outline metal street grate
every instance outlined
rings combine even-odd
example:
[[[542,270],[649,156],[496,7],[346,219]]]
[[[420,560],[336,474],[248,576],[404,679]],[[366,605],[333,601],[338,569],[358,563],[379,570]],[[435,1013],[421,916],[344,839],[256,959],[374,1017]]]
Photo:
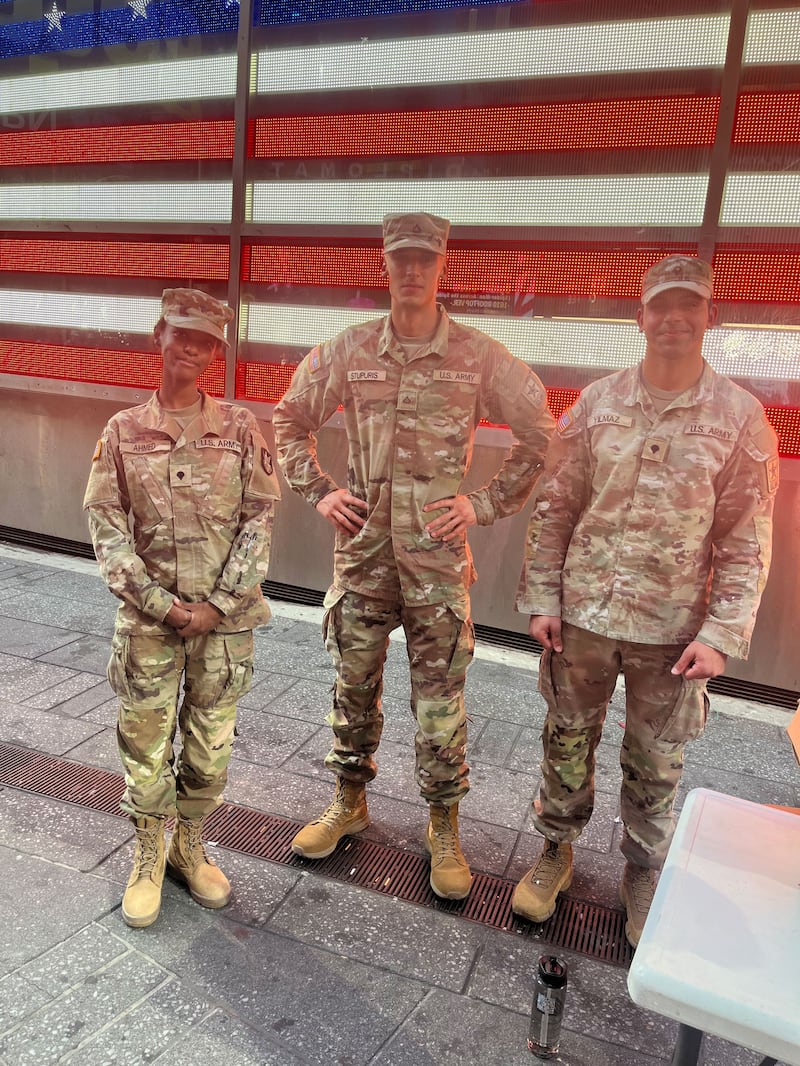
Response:
[[[429,857],[356,838],[348,838],[327,858],[310,862],[291,852],[291,841],[302,823],[225,802],[206,821],[206,836],[225,848],[320,875],[451,914],[476,923],[537,940],[620,966],[628,966],[633,955],[624,933],[625,915],[620,911],[576,899],[561,897],[554,915],[541,925],[516,918],[511,909],[513,882],[481,872],[475,875],[469,896],[463,901],[441,901],[429,887]],[[118,806],[125,785],[120,775],[13,745],[0,743],[0,784],[110,814],[123,816]]]

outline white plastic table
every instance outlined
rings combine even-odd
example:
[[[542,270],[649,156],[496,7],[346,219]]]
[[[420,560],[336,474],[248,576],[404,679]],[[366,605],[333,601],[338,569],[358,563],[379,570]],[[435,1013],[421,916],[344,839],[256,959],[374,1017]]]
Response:
[[[691,790],[683,808],[628,977],[628,989],[635,1003],[682,1023],[672,1066],[688,1066],[697,1062],[703,1033],[710,1033],[770,1057],[763,1063],[779,1062],[800,1066],[800,816],[705,789]]]

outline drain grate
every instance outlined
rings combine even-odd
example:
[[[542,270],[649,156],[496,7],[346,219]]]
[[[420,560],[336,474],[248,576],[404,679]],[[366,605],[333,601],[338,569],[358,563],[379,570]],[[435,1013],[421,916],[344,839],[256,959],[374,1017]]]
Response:
[[[221,846],[262,859],[310,871],[346,883],[459,916],[464,919],[537,940],[620,966],[628,966],[633,955],[624,933],[625,916],[622,912],[576,899],[561,897],[554,915],[541,925],[518,919],[510,909],[514,882],[480,872],[475,875],[469,896],[464,901],[444,901],[435,896],[429,885],[429,858],[358,838],[349,838],[329,857],[311,862],[293,854],[290,842],[302,823],[225,802],[207,819],[206,834]],[[0,784],[122,817],[118,804],[124,788],[122,776],[14,745],[0,743]]]

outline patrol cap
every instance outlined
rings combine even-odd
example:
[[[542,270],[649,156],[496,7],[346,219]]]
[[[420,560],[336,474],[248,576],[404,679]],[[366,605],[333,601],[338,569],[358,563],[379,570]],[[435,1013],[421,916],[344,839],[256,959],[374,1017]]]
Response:
[[[383,246],[386,253],[402,248],[411,247],[421,248],[442,255],[446,254],[446,245],[450,224],[448,220],[428,213],[398,213],[385,215],[383,219]]]
[[[233,319],[233,312],[229,306],[200,290],[187,288],[164,289],[162,296],[162,319],[173,326],[196,330],[209,334],[228,346],[224,331],[226,324]]]
[[[671,288],[685,288],[710,300],[713,294],[713,272],[711,266],[703,260],[690,256],[675,254],[664,258],[649,268],[643,277],[641,301],[643,305],[659,293]]]

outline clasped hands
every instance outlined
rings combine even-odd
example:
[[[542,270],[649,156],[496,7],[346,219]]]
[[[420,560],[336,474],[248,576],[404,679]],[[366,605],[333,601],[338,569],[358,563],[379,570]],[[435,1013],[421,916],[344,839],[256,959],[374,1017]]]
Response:
[[[207,601],[196,603],[188,603],[174,596],[173,605],[163,620],[175,629],[182,637],[186,638],[204,635],[214,630],[224,616],[222,612]]]

